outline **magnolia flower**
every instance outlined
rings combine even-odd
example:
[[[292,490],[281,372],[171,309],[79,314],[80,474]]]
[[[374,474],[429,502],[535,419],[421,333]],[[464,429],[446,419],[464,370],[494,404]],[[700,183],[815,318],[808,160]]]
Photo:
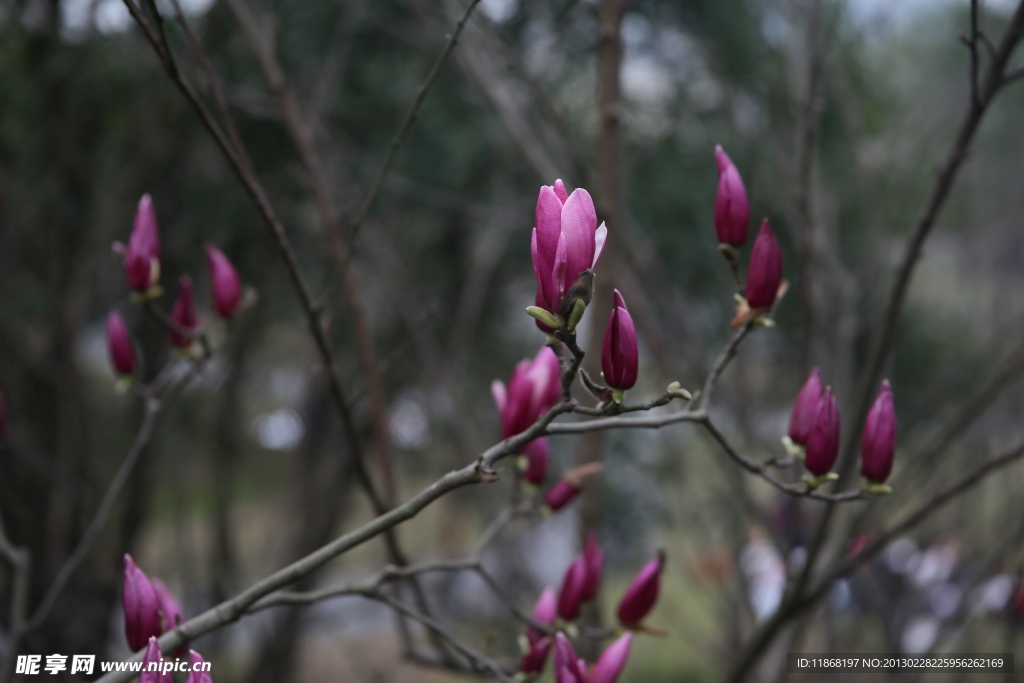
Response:
[[[892,469],[897,433],[897,424],[894,408],[891,386],[887,380],[883,380],[879,393],[869,412],[864,428],[861,444],[861,456],[862,460],[861,473],[872,482],[881,484],[887,479]]]
[[[550,449],[548,437],[540,437],[527,444],[524,450],[524,455],[527,460],[527,465],[523,472],[523,476],[526,481],[530,483],[538,486],[544,482],[547,472]]]
[[[552,512],[557,511],[564,507],[577,497],[582,490],[582,487],[568,480],[563,478],[550,488],[544,496],[544,502]]]
[[[719,183],[715,200],[714,222],[719,243],[730,245],[735,248],[740,247],[746,242],[749,222],[749,207],[747,195],[743,182],[736,167],[720,145],[715,147],[715,157],[719,175]]]
[[[636,383],[638,370],[638,350],[636,333],[633,321],[627,309],[623,298],[618,290],[614,290],[614,301],[612,311],[605,332],[602,349],[602,369],[605,381],[612,389],[624,391],[633,387]]]
[[[797,395],[791,417],[788,435],[793,443],[806,446],[808,440],[815,423],[818,405],[821,397],[822,391],[819,368],[815,366]]]
[[[158,597],[151,583],[145,574],[134,562],[129,554],[124,555],[124,573],[122,591],[122,603],[125,621],[125,634],[129,647],[134,651],[144,648],[151,637],[160,635],[161,628]]]
[[[571,621],[578,616],[580,607],[584,599],[584,591],[587,580],[587,566],[585,558],[579,555],[570,565],[566,572],[558,595],[557,610],[558,616],[567,621]]]
[[[653,608],[657,600],[660,590],[660,576],[664,562],[664,554],[660,552],[649,561],[640,571],[627,589],[620,601],[617,611],[617,615],[620,622],[627,627],[637,626],[649,613]]]
[[[604,650],[592,670],[588,673],[586,662],[577,656],[571,644],[563,633],[556,634],[555,653],[555,683],[615,683],[625,666],[631,648],[632,632],[626,632]]]
[[[121,256],[129,287],[135,292],[145,292],[156,286],[159,281],[161,252],[156,215],[150,195],[146,194],[139,201],[131,233],[127,247],[115,242],[114,248]]]
[[[130,335],[122,317],[117,311],[111,311],[108,316],[107,329],[108,354],[112,365],[116,373],[121,376],[131,375],[135,372],[136,362],[134,348]]]
[[[783,264],[781,250],[766,218],[762,224],[752,249],[749,262],[745,292],[745,297],[750,309],[767,309],[774,305],[782,279]]]
[[[198,326],[198,321],[195,306],[193,286],[191,278],[187,275],[183,275],[180,280],[179,291],[171,312],[171,319],[177,327],[187,330],[195,330]],[[173,330],[170,335],[172,345],[181,348],[190,346],[192,342],[192,337]]]
[[[185,683],[213,683],[211,675],[206,669],[206,663],[202,656],[194,650],[189,650],[190,660],[190,671],[189,675],[186,679]]]
[[[139,683],[174,683],[173,678],[168,670],[164,672],[164,659],[161,652],[159,644],[155,636],[151,636],[148,640],[147,648],[142,665]]]
[[[828,473],[832,468],[838,455],[840,436],[840,417],[831,388],[827,387],[824,393],[819,400],[814,427],[811,432],[806,445],[805,467],[813,474],[817,476],[822,476]]]
[[[491,387],[492,394],[501,416],[501,435],[503,439],[520,433],[528,428],[542,415],[558,402],[562,392],[560,376],[561,367],[557,357],[550,347],[544,346],[533,360],[524,360],[519,363],[509,381],[508,387],[498,380],[493,381]]]
[[[571,298],[566,307],[566,297],[580,276],[594,268],[602,252],[607,236],[607,229],[604,223],[597,227],[596,212],[590,193],[579,187],[569,196],[561,180],[556,180],[554,186],[543,186],[540,190],[536,210],[536,224],[531,241],[531,255],[538,286],[535,302],[537,306],[553,314],[568,314],[574,302]],[[584,298],[589,302],[589,291]]]
[[[234,266],[224,254],[212,244],[207,244],[205,248],[207,254],[209,267],[212,293],[215,311],[222,319],[229,319],[233,317],[238,309],[242,294],[241,282]]]

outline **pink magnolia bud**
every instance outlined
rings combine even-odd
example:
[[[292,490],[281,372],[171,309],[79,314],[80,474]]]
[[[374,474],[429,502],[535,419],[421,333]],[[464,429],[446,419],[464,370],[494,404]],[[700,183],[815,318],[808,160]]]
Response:
[[[549,652],[552,645],[552,638],[549,636],[544,636],[529,644],[529,648],[522,658],[520,664],[520,671],[526,674],[538,674],[542,672]]]
[[[491,388],[496,404],[501,414],[501,435],[503,439],[520,433],[530,427],[542,415],[558,402],[561,396],[561,367],[557,356],[550,347],[544,346],[533,359],[520,361],[510,379],[507,389],[500,381],[493,382]]]
[[[774,304],[781,282],[783,269],[782,252],[766,218],[762,224],[752,249],[747,274],[745,297],[751,309],[769,308]]]
[[[545,504],[553,511],[557,511],[564,507],[574,500],[582,490],[581,487],[565,479],[561,479],[546,492],[544,499]]]
[[[178,295],[172,308],[171,319],[178,327],[194,331],[198,325],[192,281],[188,275],[183,275],[180,280]],[[172,331],[170,335],[172,345],[181,348],[190,346],[192,342],[192,337]]]
[[[151,637],[160,635],[161,629],[158,598],[154,589],[147,576],[134,562],[129,554],[125,554],[122,599],[125,621],[125,633],[129,647],[134,651],[144,648]]]
[[[559,631],[555,638],[555,683],[590,683],[585,662],[577,656],[569,640],[563,633]]]
[[[600,584],[604,557],[603,551],[598,544],[596,534],[592,531],[588,536],[583,555],[587,570],[586,577],[583,588],[582,599],[585,601],[593,600],[597,595]]]
[[[587,578],[587,568],[585,560],[582,556],[578,556],[570,565],[565,574],[558,597],[557,610],[558,616],[567,621],[571,621],[578,616],[580,606],[584,600],[583,595],[584,588]]]
[[[840,436],[840,416],[830,387],[827,387],[824,393],[819,400],[815,423],[807,442],[805,450],[805,466],[813,475],[822,476],[828,473],[832,468],[838,455]]]
[[[547,586],[543,590],[536,603],[533,611],[531,615],[531,619],[540,624],[553,625],[557,614],[557,609],[558,599],[554,590],[551,586]],[[546,635],[531,626],[527,631],[527,639],[531,644],[537,642]]]
[[[130,335],[121,315],[115,311],[111,311],[108,316],[107,330],[108,353],[112,365],[116,373],[121,376],[131,375],[135,372],[136,363],[134,347]]]
[[[174,683],[173,679],[168,670],[164,672],[164,660],[156,637],[152,636],[148,639],[146,651],[142,665],[139,683]]]
[[[166,586],[158,577],[150,580],[157,598],[161,621],[161,633],[166,632],[175,628],[184,621],[184,613],[180,605]]]
[[[880,391],[868,414],[861,441],[861,455],[862,459],[861,474],[874,483],[883,483],[888,477],[892,469],[897,433],[897,424],[894,408],[891,386],[887,380],[883,380]]]
[[[190,672],[185,683],[213,683],[211,674],[207,670],[203,670],[206,663],[202,656],[194,650],[189,650],[190,660]]]
[[[638,371],[638,350],[636,333],[633,321],[626,307],[624,300],[618,290],[614,290],[614,301],[612,311],[605,332],[602,350],[602,369],[605,381],[609,387],[623,391],[632,388],[636,383]]]
[[[241,299],[242,291],[240,279],[234,266],[223,253],[212,244],[207,244],[205,248],[207,253],[214,307],[218,315],[225,320],[233,317],[237,311]]]
[[[145,292],[159,283],[161,253],[156,215],[151,198],[147,193],[139,201],[128,246],[122,252],[123,262],[129,287],[135,292]]]
[[[714,219],[717,236],[720,243],[727,244],[737,248],[742,246],[747,238],[749,219],[749,207],[747,195],[743,182],[737,169],[720,145],[715,147],[715,155],[719,176],[719,183],[716,195]]]
[[[633,635],[631,631],[627,631],[610,645],[605,650],[599,658],[590,675],[589,683],[615,683],[624,667],[629,656]]]
[[[525,447],[524,454],[527,459],[527,466],[523,473],[524,479],[530,483],[535,485],[539,485],[543,483],[546,477],[550,452],[549,441],[547,437],[540,437],[531,442]]]
[[[809,437],[815,423],[818,405],[821,397],[822,391],[819,368],[815,366],[797,395],[792,414],[788,434],[792,442],[806,446]]]
[[[641,569],[625,592],[618,606],[617,615],[620,622],[627,627],[637,626],[649,613],[653,608],[657,600],[660,589],[660,576],[664,562],[664,553],[660,552]]]
[[[531,238],[531,255],[538,287],[536,305],[554,314],[561,313],[566,294],[582,273],[595,267],[606,241],[607,229],[603,223],[598,227],[593,200],[586,190],[578,188],[570,196],[559,179],[553,186],[543,186],[540,190],[535,215],[536,225]]]

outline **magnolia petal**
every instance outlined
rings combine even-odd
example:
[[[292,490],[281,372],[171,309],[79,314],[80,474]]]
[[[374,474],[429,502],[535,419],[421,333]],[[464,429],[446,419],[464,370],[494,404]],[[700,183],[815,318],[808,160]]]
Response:
[[[561,230],[566,239],[567,251],[567,268],[564,275],[565,289],[568,290],[579,275],[593,265],[595,256],[596,212],[591,195],[585,190],[579,187],[570,195],[562,209],[561,218]]]

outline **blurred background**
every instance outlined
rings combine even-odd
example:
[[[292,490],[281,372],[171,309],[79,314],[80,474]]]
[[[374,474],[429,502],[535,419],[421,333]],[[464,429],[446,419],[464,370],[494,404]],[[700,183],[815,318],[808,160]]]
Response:
[[[767,215],[783,247],[790,290],[777,312],[778,326],[752,334],[721,381],[713,416],[747,456],[780,456],[793,397],[815,364],[851,422],[858,382],[907,233],[969,102],[968,0],[634,0],[606,31],[597,0],[482,0],[427,97],[360,232],[348,283],[339,285],[337,259],[279,102],[226,1],[181,0],[314,293],[325,296],[330,337],[368,461],[392,463],[396,500],[403,500],[498,440],[499,420],[488,389],[545,341],[522,308],[534,302],[529,240],[538,188],[557,179],[592,192],[611,235],[581,344],[595,350],[616,286],[630,306],[641,340],[640,382],[630,395],[644,401],[675,380],[694,391],[727,338],[734,285],[713,233],[714,145],[723,144],[743,176],[751,201],[752,229]],[[163,305],[169,309],[178,276],[192,274],[206,318],[212,317],[203,244],[216,243],[259,298],[221,337],[218,352],[167,406],[108,524],[45,620],[21,644],[22,652],[128,656],[120,605],[121,556],[129,551],[148,575],[165,580],[191,617],[373,516],[353,475],[351,456],[301,308],[275,244],[235,175],[118,0],[0,0],[0,381],[8,422],[0,447],[0,511],[10,541],[32,553],[30,608],[38,602],[79,540],[138,430],[144,408],[136,396],[117,393],[103,335],[107,313],[119,309],[141,347],[146,378],[174,359],[163,331],[133,304],[110,242],[127,239],[139,196],[152,194],[163,240]],[[788,498],[739,470],[698,428],[677,426],[553,439],[552,479],[575,463],[600,459],[606,467],[578,504],[551,517],[515,520],[495,539],[483,561],[525,610],[546,584],[557,585],[587,531],[596,529],[608,559],[600,608],[587,618],[608,622],[625,584],[658,547],[668,554],[662,599],[649,621],[669,635],[637,639],[622,682],[720,681],[743,644],[779,604],[788,572],[798,570],[823,505]],[[1024,437],[1024,127],[1024,86],[1010,86],[989,111],[912,282],[886,375],[892,382],[901,432],[890,497],[844,506],[849,541],[870,537],[983,459]],[[1024,559],[1024,472],[1017,466],[982,484],[891,545],[783,632],[751,680],[784,680],[785,652],[1007,652],[1020,642],[1015,592]],[[466,4],[463,0],[246,0],[301,109],[332,204],[345,225],[358,210],[410,104]],[[346,597],[309,608],[267,610],[196,641],[219,683],[277,681],[442,682],[463,677],[405,660],[393,613],[376,603]],[[463,557],[519,486],[508,468],[499,483],[454,492],[397,530],[407,554],[418,561]],[[471,574],[439,574],[423,582],[432,612],[456,633],[503,662],[517,659],[520,625]],[[388,561],[379,539],[330,563],[303,588],[365,578]],[[195,52],[168,5],[158,3],[183,72],[211,102]],[[979,25],[995,43],[1017,2],[985,0]],[[10,567],[1,564],[0,643],[9,631]]]

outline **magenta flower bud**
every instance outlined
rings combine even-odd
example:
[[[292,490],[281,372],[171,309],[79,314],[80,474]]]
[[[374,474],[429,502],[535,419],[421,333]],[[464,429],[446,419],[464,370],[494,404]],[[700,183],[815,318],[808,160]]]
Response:
[[[739,248],[746,242],[749,222],[749,207],[747,195],[743,182],[737,169],[720,145],[715,147],[715,157],[719,175],[719,182],[715,200],[714,222],[719,243],[726,244]]]
[[[524,450],[524,454],[527,459],[527,466],[523,473],[524,479],[530,483],[538,486],[544,482],[548,467],[550,447],[549,446],[549,441],[547,437],[540,437],[529,443]]]
[[[603,563],[603,551],[598,544],[596,534],[592,531],[588,536],[583,555],[587,571],[581,598],[585,601],[593,600],[597,595],[601,579]]]
[[[553,186],[543,186],[540,190],[535,215],[536,225],[531,238],[531,255],[538,287],[536,305],[556,315],[562,311],[564,299],[569,290],[583,272],[596,266],[606,241],[607,229],[603,223],[598,227],[593,200],[586,190],[578,188],[570,196],[567,192],[559,179]]]
[[[508,387],[496,380],[490,387],[501,416],[501,435],[503,439],[520,433],[530,427],[542,415],[558,402],[561,396],[561,367],[557,356],[550,347],[544,346],[533,360],[521,360],[509,381]]]
[[[139,683],[174,683],[173,679],[169,671],[164,671],[164,659],[161,652],[159,644],[155,636],[151,636],[148,640],[146,651],[143,661],[140,674]]]
[[[657,600],[660,589],[660,576],[664,562],[664,554],[660,552],[649,561],[640,571],[627,589],[620,601],[617,611],[617,615],[620,622],[627,627],[637,626],[649,613],[653,608]]]
[[[190,671],[189,675],[186,679],[185,683],[212,683],[212,677],[209,671],[200,670],[206,668],[202,665],[206,663],[203,657],[194,650],[189,650],[190,660]]]
[[[146,574],[136,565],[129,554],[125,554],[122,599],[125,621],[125,634],[129,647],[134,651],[144,648],[151,637],[160,635],[161,629],[158,597]]]
[[[557,605],[557,615],[568,622],[578,617],[580,605],[583,601],[583,592],[587,577],[587,568],[586,561],[582,556],[578,556],[570,565],[565,574],[559,593]]]
[[[207,253],[214,307],[218,315],[225,320],[233,317],[238,309],[242,294],[241,282],[234,266],[223,253],[212,244],[207,244],[205,248]]]
[[[557,612],[558,599],[554,590],[551,586],[547,586],[543,590],[534,607],[531,618],[534,622],[547,625],[554,625]],[[531,644],[535,643],[545,637],[545,634],[531,626],[527,631],[527,639]]]
[[[838,455],[840,436],[840,417],[831,388],[827,387],[824,393],[819,400],[815,423],[807,442],[805,450],[805,467],[813,474],[820,477],[831,471]]]
[[[602,350],[602,369],[605,381],[610,388],[624,391],[633,387],[636,383],[638,371],[638,350],[636,333],[633,321],[626,307],[624,300],[618,290],[614,290],[614,299],[613,308],[605,332]]]
[[[156,215],[150,195],[146,194],[139,201],[128,245],[122,252],[123,263],[129,287],[135,292],[145,292],[159,283],[161,252]]]
[[[590,675],[589,683],[615,683],[622,671],[628,659],[633,635],[631,631],[627,631],[610,645],[605,650],[599,658]]]
[[[121,315],[115,311],[111,311],[108,316],[107,329],[108,354],[112,365],[116,373],[120,376],[132,375],[135,371],[136,363],[134,347],[130,335]]]
[[[529,648],[522,658],[520,664],[520,671],[526,674],[538,674],[542,672],[549,652],[552,645],[552,638],[549,636],[544,636],[529,644]]]
[[[883,483],[888,477],[892,469],[897,435],[897,423],[895,414],[891,387],[888,380],[883,380],[880,391],[869,412],[862,435],[861,448],[862,465],[861,474],[874,483]]]
[[[769,308],[774,304],[781,283],[783,267],[782,252],[766,218],[762,224],[752,249],[747,274],[745,297],[751,309]]]
[[[555,683],[590,683],[585,662],[577,656],[569,640],[564,633],[560,632],[555,635]]]
[[[815,423],[818,405],[821,397],[822,391],[819,368],[815,366],[797,395],[792,414],[788,434],[792,442],[805,446]]]
[[[544,502],[553,512],[559,510],[567,505],[578,496],[582,489],[581,487],[565,479],[561,479],[547,491],[544,497]]]
[[[180,605],[166,586],[160,579],[155,578],[150,581],[156,595],[159,608],[161,623],[161,633],[171,630],[184,621],[184,613]]]
[[[187,275],[183,275],[180,280],[178,295],[172,308],[171,319],[180,329],[195,330],[198,325],[198,321],[195,306],[193,286],[191,278]],[[172,345],[181,348],[190,346],[193,338],[172,330],[170,336]]]

